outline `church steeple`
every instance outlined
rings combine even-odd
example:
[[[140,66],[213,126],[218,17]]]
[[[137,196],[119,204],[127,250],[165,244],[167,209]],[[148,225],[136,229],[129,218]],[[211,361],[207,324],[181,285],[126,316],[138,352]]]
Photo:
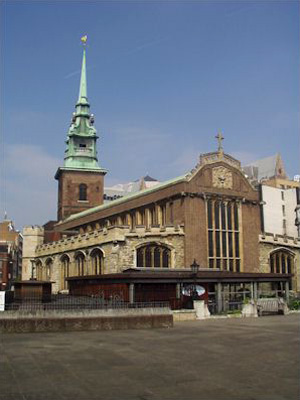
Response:
[[[85,103],[87,102],[87,88],[86,69],[86,51],[85,46],[83,50],[83,55],[81,73],[80,86],[79,91],[78,104]]]
[[[102,170],[99,165],[98,162],[96,146],[96,142],[98,138],[96,130],[93,125],[94,121],[94,117],[90,112],[90,105],[88,101],[87,94],[86,63],[86,49],[84,46],[83,53],[81,75],[78,99],[67,136],[64,163],[64,167],[84,169],[82,168]]]
[[[103,178],[107,171],[99,166],[97,154],[96,143],[98,138],[96,129],[94,127],[94,116],[90,112],[90,105],[88,101],[87,94],[86,59],[86,45],[87,35],[80,39],[84,43],[82,62],[79,92],[78,98],[67,135],[63,167],[58,168],[55,178],[59,181],[58,206],[58,219],[60,220],[71,214],[93,206],[103,203]],[[85,192],[85,196],[81,195]]]

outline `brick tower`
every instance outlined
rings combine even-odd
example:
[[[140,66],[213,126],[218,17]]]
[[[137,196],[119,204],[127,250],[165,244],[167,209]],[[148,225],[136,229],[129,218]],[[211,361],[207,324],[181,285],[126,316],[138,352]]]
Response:
[[[58,180],[58,200],[57,215],[58,221],[62,220],[73,214],[101,204],[103,203],[103,199],[104,177],[107,171],[99,166],[97,155],[96,142],[98,138],[96,130],[93,125],[94,121],[93,114],[90,114],[90,106],[87,97],[86,62],[86,50],[85,46],[86,40],[86,36],[82,38],[83,46],[83,54],[79,94],[75,109],[67,136],[64,163],[63,167],[59,167],[54,178]]]

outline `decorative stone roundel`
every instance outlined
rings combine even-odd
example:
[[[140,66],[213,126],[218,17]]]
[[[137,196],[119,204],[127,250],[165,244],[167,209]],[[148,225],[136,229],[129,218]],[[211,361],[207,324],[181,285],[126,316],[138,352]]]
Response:
[[[232,189],[233,184],[232,173],[230,170],[225,167],[221,166],[212,169],[212,183],[213,187],[228,189]]]

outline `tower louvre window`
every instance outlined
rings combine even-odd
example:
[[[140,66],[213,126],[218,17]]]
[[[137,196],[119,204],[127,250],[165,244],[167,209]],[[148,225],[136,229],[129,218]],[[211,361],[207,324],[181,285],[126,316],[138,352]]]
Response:
[[[85,184],[80,184],[79,187],[79,201],[86,201],[87,199],[87,185]]]

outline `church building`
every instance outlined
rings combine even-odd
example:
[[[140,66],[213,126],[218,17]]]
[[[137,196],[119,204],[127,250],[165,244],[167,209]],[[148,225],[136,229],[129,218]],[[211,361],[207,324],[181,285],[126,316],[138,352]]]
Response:
[[[217,135],[218,147],[216,151],[200,155],[193,170],[171,180],[153,185],[104,203],[104,177],[107,172],[99,163],[96,149],[97,135],[87,96],[86,63],[86,51],[84,47],[79,95],[67,135],[64,165],[58,168],[55,177],[58,181],[58,191],[57,222],[54,229],[59,240],[44,242],[40,227],[35,237],[33,228],[24,229],[24,240],[30,236],[32,241],[31,254],[25,254],[23,279],[30,279],[33,263],[37,279],[53,281],[53,292],[63,292],[75,287],[85,288],[89,285],[98,288],[105,286],[127,288],[127,295],[132,298],[132,288],[135,283],[136,296],[144,290],[148,282],[153,288],[172,283],[178,286],[195,280],[205,286],[226,284],[241,285],[247,283],[252,285],[262,283],[289,285],[292,289],[300,291],[300,280],[296,278],[299,273],[299,248],[287,258],[285,270],[277,271],[268,266],[261,271],[259,237],[262,233],[262,204],[259,191],[246,177],[239,161],[224,152],[221,133]],[[192,265],[197,266],[197,273],[191,274]]]

